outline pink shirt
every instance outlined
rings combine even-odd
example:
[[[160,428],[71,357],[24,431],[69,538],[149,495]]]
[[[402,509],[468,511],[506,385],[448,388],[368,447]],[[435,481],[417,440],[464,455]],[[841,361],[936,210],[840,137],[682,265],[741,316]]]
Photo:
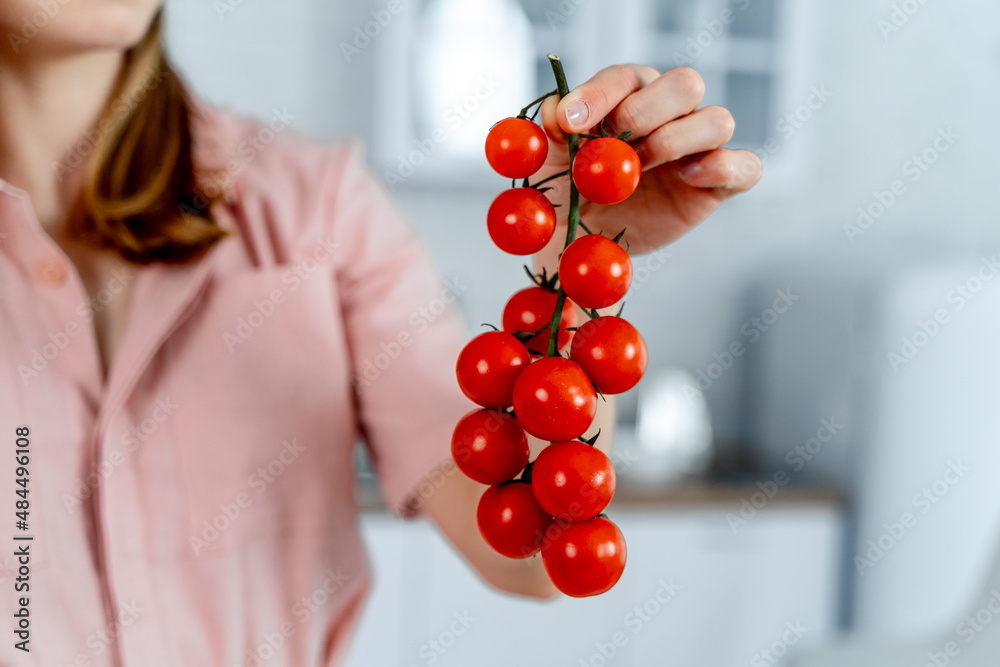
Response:
[[[423,478],[450,461],[450,430],[470,405],[457,388],[452,369],[465,335],[448,293],[414,232],[365,166],[357,146],[321,146],[199,106],[194,145],[199,166],[227,163],[226,198],[214,211],[220,224],[233,233],[199,262],[184,266],[152,265],[120,273],[92,305],[72,263],[39,226],[25,193],[0,180],[0,517],[0,665],[170,667],[258,665],[269,667],[334,665],[342,657],[369,583],[369,572],[357,529],[358,509],[354,498],[353,443],[362,432],[372,452],[387,501],[401,515],[413,514],[422,495],[433,491]],[[134,289],[128,326],[104,384],[90,315],[127,280]],[[16,529],[16,427],[30,428],[28,530]],[[14,649],[18,597],[29,596],[30,653]],[[15,550],[30,545],[30,593],[14,593],[19,564]]]

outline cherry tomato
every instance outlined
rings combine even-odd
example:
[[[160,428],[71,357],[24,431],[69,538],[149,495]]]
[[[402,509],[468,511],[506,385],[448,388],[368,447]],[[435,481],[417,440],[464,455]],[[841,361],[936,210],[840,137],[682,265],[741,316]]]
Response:
[[[527,432],[543,440],[555,441],[575,439],[584,433],[591,424],[596,414],[597,400],[596,392],[586,374],[575,362],[559,357],[547,357],[532,363],[520,375],[514,385],[513,404],[518,421]]]
[[[601,450],[580,441],[555,442],[541,451],[532,467],[531,480],[536,499],[543,509],[558,520],[578,522],[590,519],[600,514],[607,506],[615,493],[616,477],[612,463]]]
[[[585,522],[565,524],[557,522],[550,528],[546,547],[542,553],[545,568],[555,587],[565,594],[574,597],[587,597],[601,594],[611,589],[620,579],[626,564],[626,545],[622,533],[614,523],[602,517],[596,517]]]
[[[535,285],[514,294],[504,307],[502,318],[503,330],[509,333],[535,332],[550,322],[555,310],[558,295]],[[567,300],[563,308],[557,344],[561,350],[573,338],[573,333],[565,330],[577,326],[577,314],[573,303]],[[548,351],[550,332],[546,330],[528,340],[525,344],[529,351],[544,356]]]
[[[604,394],[616,394],[624,392],[635,386],[643,376],[647,365],[647,348],[639,332],[626,320],[613,316],[603,316],[588,321],[577,330],[571,346],[571,359],[582,367],[598,391]]]
[[[486,542],[497,552],[510,558],[527,558],[540,551],[548,528],[551,524],[551,517],[537,504],[530,483],[514,481],[501,485],[488,488],[481,497],[477,511],[477,522],[481,533]]]
[[[523,470],[529,459],[529,445],[524,431],[512,416],[496,410],[474,410],[461,418],[454,431],[452,441],[452,456],[460,470],[468,477],[481,484],[494,485],[511,480]]]
[[[456,368],[459,385],[466,396],[476,403],[486,408],[503,409],[512,406],[512,393],[514,384],[517,378],[530,363],[530,355],[524,345],[508,333],[491,331],[478,336],[468,343],[459,355]]]
[[[485,151],[489,163],[495,171],[506,178],[517,179],[528,178],[537,172],[544,164],[548,153],[548,142],[545,134],[541,127],[526,118],[508,118],[497,123],[490,131],[487,137]]]
[[[615,204],[623,201],[633,194],[639,184],[641,173],[641,163],[634,149],[628,143],[613,137],[588,140],[580,149],[576,155],[572,169],[573,180],[582,196],[593,203],[605,205]]]
[[[571,299],[584,308],[603,308],[613,305],[623,298],[631,285],[632,277],[632,264],[627,252],[613,240],[597,234],[588,234],[575,240],[564,250],[559,266],[559,278],[562,288]]]
[[[505,252],[516,255],[530,255],[538,252],[546,246],[554,234],[556,226],[556,211],[545,195],[532,188],[516,188],[504,191],[493,202],[489,210],[487,218],[489,234],[494,243]]]

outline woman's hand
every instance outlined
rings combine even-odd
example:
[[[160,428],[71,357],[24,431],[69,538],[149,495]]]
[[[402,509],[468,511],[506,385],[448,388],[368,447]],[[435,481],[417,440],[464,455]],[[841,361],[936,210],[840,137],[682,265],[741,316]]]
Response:
[[[581,216],[589,229],[614,235],[627,226],[626,239],[633,254],[651,251],[680,237],[719,206],[725,199],[749,189],[761,178],[762,164],[753,152],[721,149],[731,138],[736,124],[729,111],[716,105],[698,109],[704,94],[704,82],[696,71],[685,66],[661,74],[649,66],[619,65],[606,68],[559,100],[554,96],[546,100],[541,109],[542,124],[550,138],[549,158],[534,182],[569,168],[566,132],[597,134],[603,119],[606,132],[614,136],[632,130],[630,141],[643,164],[643,175],[637,190],[627,201],[611,206],[600,206],[581,199]],[[569,197],[568,178],[552,180],[549,198],[560,205],[560,222],[565,224]],[[565,237],[557,231],[552,250],[547,248],[542,255],[560,251]]]

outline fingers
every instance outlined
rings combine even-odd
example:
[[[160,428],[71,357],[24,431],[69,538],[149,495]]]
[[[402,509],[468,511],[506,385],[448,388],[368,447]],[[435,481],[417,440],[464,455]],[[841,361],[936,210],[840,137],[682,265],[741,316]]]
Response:
[[[566,97],[559,101],[554,117],[559,129],[563,132],[580,133],[594,127],[631,94],[653,83],[659,76],[659,72],[650,66],[629,65],[616,65],[603,69],[588,81],[571,91]]]
[[[605,127],[609,134],[617,135],[627,131],[632,131],[635,137],[643,137],[653,132],[662,125],[695,111],[704,98],[705,90],[704,80],[695,70],[688,67],[680,67],[666,72],[640,89],[627,96],[609,112],[608,121]]]
[[[748,190],[759,181],[762,173],[762,164],[760,158],[751,151],[716,149],[700,155],[693,156],[684,163],[678,173],[682,180],[693,187],[726,191],[727,197]]]
[[[644,170],[677,160],[685,156],[710,151],[721,147],[732,139],[735,128],[735,120],[728,110],[719,106],[709,106],[662,125],[633,145],[641,160]]]
[[[541,107],[540,114],[541,123],[548,136],[554,141],[565,144],[567,140],[566,134],[560,126],[556,118],[558,105],[560,100],[556,94],[547,98],[543,103]]]
[[[631,130],[636,138],[646,136],[665,124],[695,111],[703,99],[706,84],[696,71],[688,67],[675,68],[661,75],[654,68],[636,65],[616,65],[602,70],[561,100],[551,96],[541,107],[542,125],[553,140],[564,143],[566,132],[581,133],[590,130],[606,119],[604,130],[613,135]]]

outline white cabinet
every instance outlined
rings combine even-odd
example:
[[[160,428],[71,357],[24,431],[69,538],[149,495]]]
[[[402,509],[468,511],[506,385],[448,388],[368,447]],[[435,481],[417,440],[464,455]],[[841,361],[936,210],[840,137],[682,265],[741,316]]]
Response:
[[[364,514],[361,528],[369,546],[374,582],[347,664],[353,667],[380,665],[505,667],[509,665],[707,665],[772,665],[760,652],[790,639],[799,641],[791,626],[810,640],[830,636],[835,628],[841,531],[839,509],[830,502],[785,503],[766,508],[734,534],[725,515],[738,510],[739,502],[661,506],[617,505],[610,514],[625,534],[630,554],[623,580],[607,595],[581,600],[562,598],[549,602],[525,600],[495,592],[483,584],[425,520],[405,522],[381,511]]]

